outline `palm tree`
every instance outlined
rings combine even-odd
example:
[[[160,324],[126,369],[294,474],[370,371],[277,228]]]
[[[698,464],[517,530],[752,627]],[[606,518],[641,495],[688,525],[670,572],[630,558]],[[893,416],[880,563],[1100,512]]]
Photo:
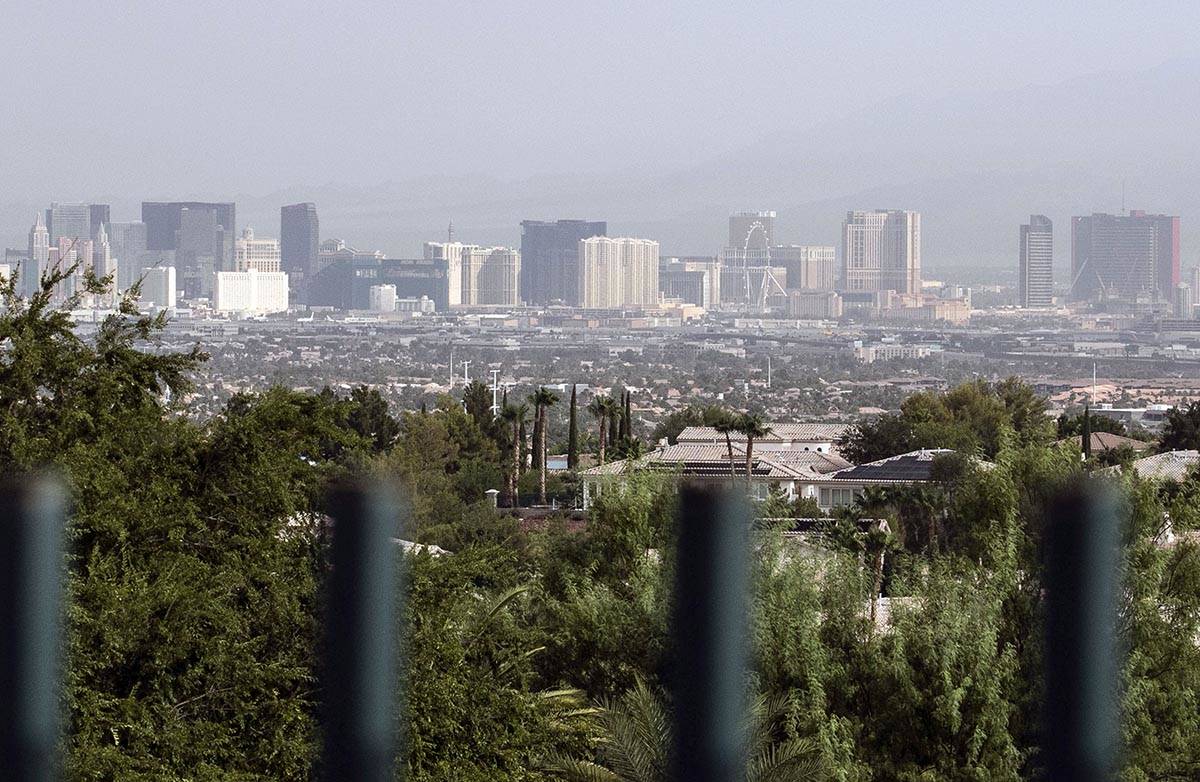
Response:
[[[516,406],[507,403],[501,410],[500,416],[510,432],[512,457],[509,468],[506,472],[506,493],[508,497],[509,507],[516,507],[518,503],[517,482],[519,475],[519,465],[521,446],[519,439],[519,432],[525,414]]]
[[[766,437],[772,432],[772,428],[767,424],[761,414],[755,413],[748,413],[741,416],[735,429],[746,437],[746,448],[745,452],[747,491],[749,491],[752,480],[752,467],[753,463],[752,456],[754,439]]]
[[[634,688],[614,701],[600,702],[589,715],[598,738],[599,762],[557,757],[551,759],[547,770],[566,782],[656,782],[667,778],[673,732],[669,710],[664,697],[639,679]],[[789,697],[768,697],[760,695],[752,700],[743,729],[746,737],[747,759],[744,782],[803,782],[824,779],[819,747],[809,739],[774,740],[774,734],[780,720],[791,706]]]
[[[556,403],[559,399],[558,395],[544,387],[540,387],[529,397],[535,408],[537,440],[534,447],[538,456],[539,476],[539,502],[542,506],[547,504],[546,489],[547,465],[547,439],[546,432],[547,428],[548,408]]]
[[[873,628],[876,621],[878,600],[881,596],[887,554],[895,547],[895,539],[891,532],[890,526],[886,520],[881,519],[871,525],[870,529],[866,532],[863,543],[865,552],[871,556],[872,560],[873,583],[870,606],[870,620]]]
[[[609,421],[616,409],[616,402],[610,396],[602,395],[593,399],[588,408],[589,412],[597,419],[599,432],[599,464],[604,466],[605,460],[607,430]]]
[[[728,411],[722,410],[719,418],[714,424],[715,431],[724,435],[725,440],[727,447],[731,479],[735,476],[734,459],[731,438],[731,434],[738,430],[738,421],[737,417]]]
[[[519,447],[518,468],[517,477],[520,478],[527,471],[529,451],[528,439],[526,433],[526,425],[530,419],[530,408],[528,404],[523,401],[515,405],[518,415],[518,422],[519,424],[517,434]]]

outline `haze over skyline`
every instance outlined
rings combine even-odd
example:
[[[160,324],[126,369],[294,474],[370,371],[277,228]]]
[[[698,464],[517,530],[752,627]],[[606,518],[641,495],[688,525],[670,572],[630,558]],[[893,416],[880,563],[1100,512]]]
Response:
[[[1129,205],[1185,214],[1189,206],[1153,177],[1189,176],[1196,163],[1178,157],[1195,127],[1200,8],[1186,3],[1158,3],[1153,11],[1118,3],[1012,4],[986,10],[926,3],[871,7],[855,18],[831,8],[767,4],[748,9],[711,5],[644,10],[625,5],[391,6],[352,2],[333,7],[257,6],[200,1],[182,7],[124,0],[72,6],[34,1],[5,10],[14,23],[0,29],[0,94],[8,120],[0,125],[0,236],[14,242],[28,229],[28,206],[54,200],[106,200],[125,216],[141,198],[236,198],[246,223],[261,226],[283,199],[316,199],[328,230],[392,252],[412,252],[421,238],[435,238],[448,217],[482,241],[511,243],[519,217],[603,217],[631,231],[657,232],[672,252],[714,252],[723,213],[736,208],[779,208],[783,224],[827,242],[847,203],[926,210],[932,263],[960,251],[939,239],[940,221],[962,221],[933,211],[991,169],[1015,179],[1041,168],[1051,194],[1018,182],[977,205],[1009,235],[1030,211],[1118,209],[1120,181],[1130,182]],[[1126,113],[1104,110],[1115,98],[1175,96]],[[1066,106],[1076,79],[1095,93],[1089,104]],[[884,145],[902,141],[917,151],[904,167]],[[1005,126],[1006,102],[1038,110]],[[1055,178],[1051,166],[1083,174],[1073,182]],[[1138,82],[1148,72],[1156,89]]]

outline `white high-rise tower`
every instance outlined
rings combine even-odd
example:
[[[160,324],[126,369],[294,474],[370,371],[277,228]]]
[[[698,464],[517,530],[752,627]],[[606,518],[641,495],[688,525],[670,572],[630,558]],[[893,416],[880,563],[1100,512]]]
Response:
[[[843,289],[847,291],[879,291],[890,290],[903,294],[920,294],[922,288],[921,263],[920,213],[912,211],[897,210],[849,211],[843,223]]]
[[[50,252],[50,236],[41,211],[36,216],[35,222],[29,234],[28,260],[25,268],[21,268],[19,284],[21,292],[28,296],[33,294],[38,288],[41,276],[48,268]]]
[[[112,256],[110,241],[104,224],[99,224],[97,234],[93,243],[92,268],[96,276],[100,278],[111,276],[111,282],[108,290],[101,299],[104,304],[115,302],[119,294],[117,287],[117,259]]]

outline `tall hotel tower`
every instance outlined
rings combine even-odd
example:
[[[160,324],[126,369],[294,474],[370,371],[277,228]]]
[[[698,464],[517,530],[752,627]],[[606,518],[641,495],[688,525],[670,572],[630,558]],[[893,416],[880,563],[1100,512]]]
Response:
[[[1031,215],[1029,223],[1020,225],[1019,269],[1019,305],[1024,308],[1049,308],[1053,302],[1053,230],[1052,221],[1044,215]]]

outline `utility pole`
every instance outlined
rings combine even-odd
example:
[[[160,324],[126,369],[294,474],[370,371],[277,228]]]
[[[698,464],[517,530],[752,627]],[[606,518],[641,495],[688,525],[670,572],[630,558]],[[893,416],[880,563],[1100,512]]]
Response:
[[[461,362],[463,369],[463,375],[464,385],[469,385],[470,381],[469,372],[469,367],[472,361],[469,360]]]
[[[499,406],[498,402],[499,386],[498,378],[500,373],[500,369],[491,369],[490,371],[492,375],[492,402],[491,411],[494,417],[499,414]]]
[[[454,363],[454,347],[452,342],[450,349],[449,372],[449,383],[451,390],[453,389],[455,380]]]
[[[767,370],[767,390],[771,389],[772,385],[772,362],[771,357],[768,353],[767,360],[768,365]]]

